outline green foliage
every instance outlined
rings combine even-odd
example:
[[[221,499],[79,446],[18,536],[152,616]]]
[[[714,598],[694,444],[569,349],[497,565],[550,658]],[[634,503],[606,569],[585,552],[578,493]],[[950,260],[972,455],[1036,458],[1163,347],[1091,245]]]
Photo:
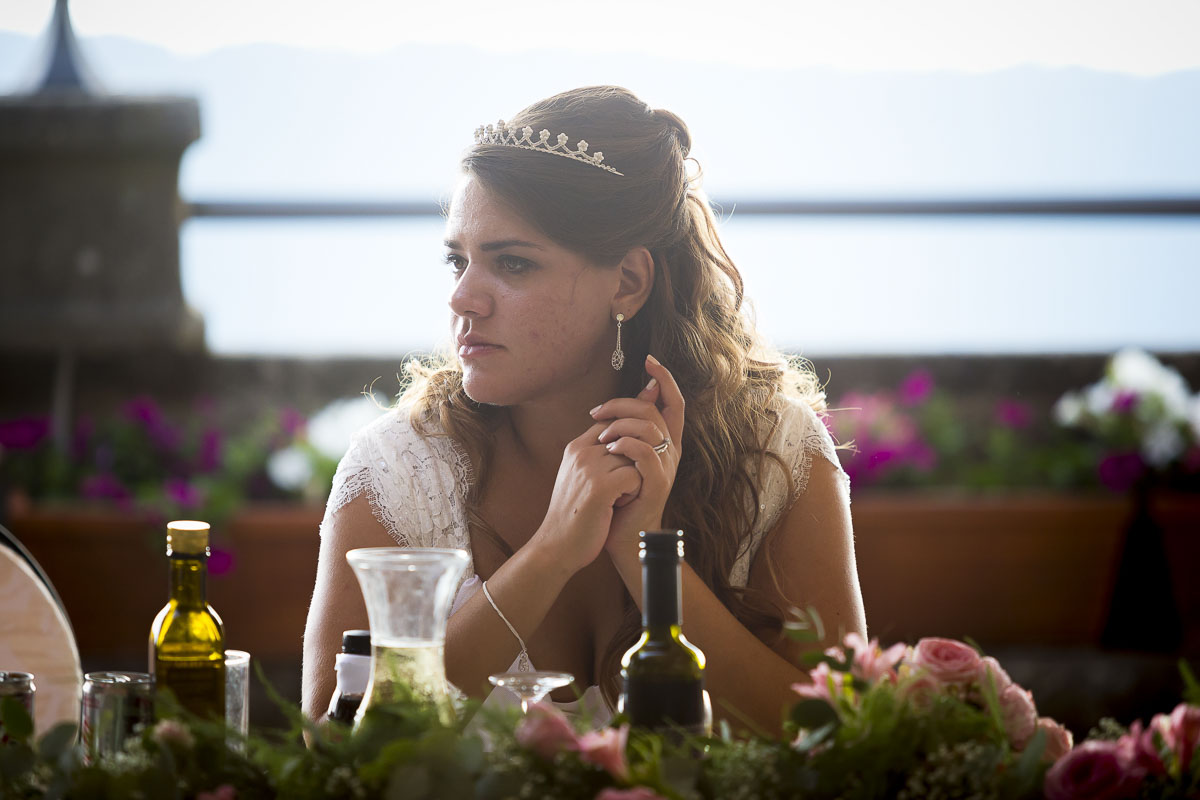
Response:
[[[1181,659],[1178,665],[1184,685],[1184,691],[1183,695],[1186,702],[1192,705],[1200,706],[1200,682],[1186,660]]]
[[[244,799],[476,798],[482,800],[528,797],[592,800],[604,789],[643,787],[668,800],[835,800],[979,797],[1006,800],[1040,797],[1045,771],[1046,734],[1039,731],[1021,753],[1011,750],[999,715],[995,686],[983,686],[983,701],[951,690],[915,697],[906,691],[916,675],[901,665],[890,678],[870,683],[842,679],[832,704],[814,698],[800,701],[790,716],[795,735],[780,739],[757,736],[734,738],[725,724],[718,737],[698,738],[633,730],[623,753],[629,776],[619,778],[565,746],[548,758],[521,744],[516,732],[522,719],[517,711],[487,711],[468,704],[455,724],[444,725],[435,709],[408,695],[383,708],[371,707],[357,731],[337,723],[315,724],[262,681],[289,721],[289,730],[235,737],[220,724],[187,716],[165,695],[159,709],[160,721],[128,742],[124,751],[95,764],[83,764],[73,725],[59,725],[34,742],[30,715],[15,701],[0,703],[0,721],[10,736],[0,748],[0,798],[187,798],[232,796]],[[1186,796],[1194,789],[1169,776],[1144,782],[1140,797]],[[1099,736],[1114,740],[1126,731],[1110,721],[1102,721]],[[852,669],[853,652],[826,662],[832,669]],[[1180,669],[1192,692],[1195,678],[1185,663]],[[463,723],[474,714],[469,731]]]

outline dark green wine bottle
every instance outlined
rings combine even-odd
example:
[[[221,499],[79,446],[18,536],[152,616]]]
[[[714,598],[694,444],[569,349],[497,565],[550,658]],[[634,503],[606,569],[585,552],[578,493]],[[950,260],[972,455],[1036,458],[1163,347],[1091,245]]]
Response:
[[[706,735],[711,724],[704,691],[705,655],[684,638],[681,625],[682,605],[681,565],[684,545],[682,531],[648,531],[640,533],[639,552],[643,577],[643,631],[635,645],[625,653],[621,661],[623,684],[620,708],[634,726],[661,731],[679,731],[696,735]]]

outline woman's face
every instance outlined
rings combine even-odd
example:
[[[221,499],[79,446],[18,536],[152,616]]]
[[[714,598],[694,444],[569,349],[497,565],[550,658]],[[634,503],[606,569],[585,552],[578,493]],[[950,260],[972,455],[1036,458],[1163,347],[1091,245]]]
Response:
[[[468,174],[460,181],[450,206],[445,234],[446,258],[455,284],[449,300],[466,393],[477,402],[506,406],[583,391],[613,379],[609,359],[616,340],[612,300],[619,288],[619,270],[599,268],[580,255],[550,241],[474,178]]]

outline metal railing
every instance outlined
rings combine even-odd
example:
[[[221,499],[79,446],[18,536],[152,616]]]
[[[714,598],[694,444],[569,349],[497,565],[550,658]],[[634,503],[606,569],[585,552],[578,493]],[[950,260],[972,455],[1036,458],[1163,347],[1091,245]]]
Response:
[[[1010,198],[996,197],[928,199],[852,199],[848,200],[810,199],[716,201],[714,205],[721,213],[740,216],[1105,216],[1200,217],[1200,196],[1073,198]],[[303,217],[356,218],[421,217],[440,216],[442,207],[434,201],[280,201],[260,200],[238,201],[203,200],[184,203],[189,218],[299,218]]]

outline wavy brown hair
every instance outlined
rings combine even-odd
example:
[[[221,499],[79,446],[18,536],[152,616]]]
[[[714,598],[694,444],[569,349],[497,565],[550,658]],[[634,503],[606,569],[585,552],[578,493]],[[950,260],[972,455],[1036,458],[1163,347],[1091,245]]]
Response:
[[[808,362],[787,359],[763,345],[743,311],[743,279],[720,241],[716,220],[695,176],[688,173],[691,138],[684,121],[669,111],[653,109],[624,88],[598,85],[569,91],[533,104],[508,121],[509,128],[530,127],[587,139],[623,177],[575,161],[508,146],[477,144],[465,154],[461,167],[555,242],[588,258],[600,268],[614,268],[631,248],[645,246],[655,265],[654,285],[645,306],[623,325],[628,364],[640,364],[651,351],[674,375],[687,402],[681,460],[663,516],[664,526],[684,530],[687,562],[743,625],[770,644],[780,635],[784,613],[757,590],[729,585],[729,572],[758,520],[759,502],[755,473],[779,467],[790,480],[790,469],[765,446],[778,423],[779,395],[795,396],[824,414],[824,394]],[[461,366],[452,354],[439,361],[409,364],[413,381],[402,396],[415,427],[427,435],[450,435],[467,451],[477,476],[466,498],[471,525],[511,556],[511,551],[477,511],[487,479],[496,409],[474,403],[463,390]],[[640,621],[633,601],[625,597],[625,619],[601,658],[600,686],[611,703],[618,694],[619,658],[638,636]],[[635,396],[648,378],[638,369],[623,373],[622,395]],[[774,577],[769,546],[761,548]]]

